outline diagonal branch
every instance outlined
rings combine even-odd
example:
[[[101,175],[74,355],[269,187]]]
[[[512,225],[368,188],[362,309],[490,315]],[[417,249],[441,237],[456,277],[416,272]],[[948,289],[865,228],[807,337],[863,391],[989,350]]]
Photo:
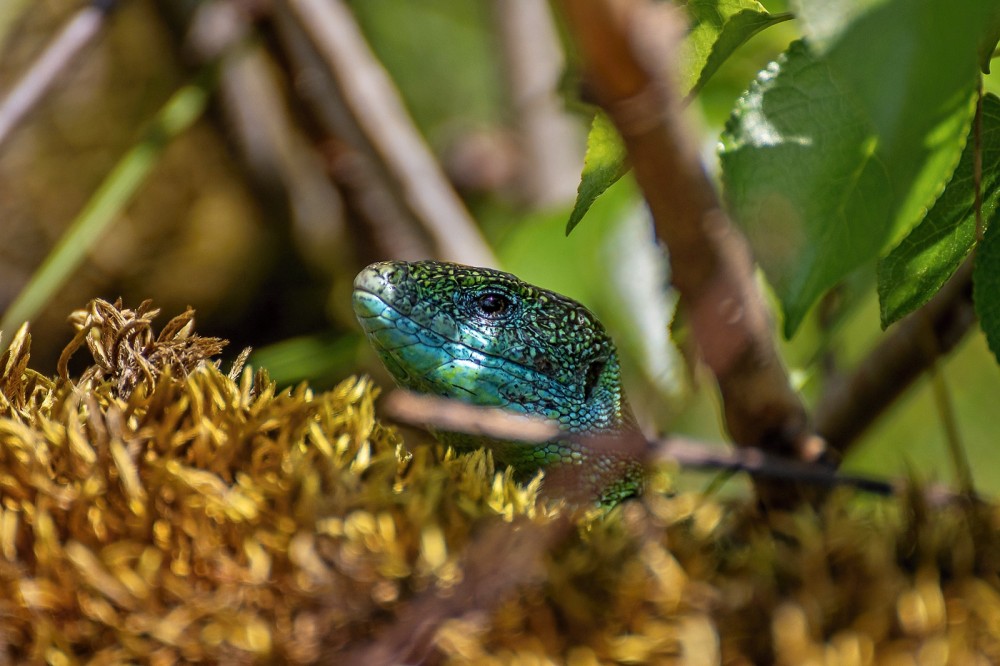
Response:
[[[346,4],[339,0],[286,0],[278,5],[306,35],[322,61],[326,73],[336,82],[346,109],[368,145],[385,168],[403,200],[432,242],[437,257],[447,260],[486,266],[496,266],[495,257],[410,118],[391,79],[370,49]]]
[[[739,447],[734,450],[727,450],[719,445],[676,435],[635,443],[633,433],[608,435],[573,435],[588,440],[590,448],[627,447],[644,451],[647,462],[673,462],[685,468],[746,473],[756,479],[769,479],[817,488],[847,487],[880,495],[902,495],[912,490],[912,483],[899,480],[889,480],[837,472],[827,465],[780,457],[754,447]],[[470,405],[456,400],[395,389],[383,400],[382,409],[393,420],[406,425],[487,437],[498,440],[514,440],[529,443],[542,443],[567,434],[560,431],[558,423],[539,417],[508,412],[501,408]],[[933,504],[943,504],[969,498],[968,494],[956,493],[943,486],[932,485],[922,488],[923,495]],[[564,479],[563,490],[571,479]]]
[[[43,53],[0,103],[0,146],[7,139],[13,130],[40,100],[62,72],[75,63],[75,56],[97,36],[104,24],[107,16],[116,6],[116,1],[98,0],[79,10],[63,29],[52,41]]]
[[[698,146],[680,112],[681,102],[665,66],[671,64],[685,25],[679,11],[670,4],[636,0],[561,0],[569,31],[578,44],[589,84],[623,137],[636,178],[652,212],[658,236],[669,249],[673,281],[680,294],[702,356],[717,379],[724,405],[726,425],[732,438],[741,445],[758,447],[770,453],[811,461],[821,458],[825,448],[822,440],[812,434],[803,404],[791,387],[776,349],[770,315],[755,281],[749,249],[743,236],[732,226],[699,159]]]
[[[547,4],[538,0],[505,0],[494,5],[494,14],[522,156],[519,179],[520,193],[533,208],[540,209],[572,201],[578,184],[579,166],[583,158],[578,134],[579,128],[567,114],[563,101],[557,94],[558,82],[565,65],[564,57],[550,8]]]
[[[932,299],[922,307],[899,322],[856,368],[852,373],[835,381],[817,406],[815,412],[817,431],[826,439],[831,452],[844,453],[859,437],[918,377],[932,366],[936,359],[950,352],[964,337],[976,320],[972,296],[973,257],[970,257]]]

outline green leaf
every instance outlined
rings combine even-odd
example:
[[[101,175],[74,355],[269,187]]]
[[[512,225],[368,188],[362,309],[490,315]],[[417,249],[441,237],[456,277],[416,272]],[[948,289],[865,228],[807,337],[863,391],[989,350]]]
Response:
[[[792,0],[792,6],[804,35],[816,53],[824,53],[840,38],[844,31],[867,12],[883,4],[885,0]]]
[[[878,264],[878,288],[883,328],[922,305],[934,295],[960,265],[975,244],[975,224],[973,172],[974,143],[970,134],[958,166],[940,197],[925,217],[904,240]],[[991,219],[1000,204],[1000,99],[990,93],[984,97],[982,116],[982,213],[984,221]]]
[[[356,369],[360,349],[369,349],[361,334],[324,333],[290,338],[253,350],[247,364],[255,368],[267,368],[270,378],[282,387],[294,385],[307,380],[312,388],[334,386]]]
[[[770,14],[755,0],[692,0],[686,4],[693,26],[687,37],[682,50],[685,55],[680,68],[679,88],[683,96],[690,97],[697,93],[727,58],[753,35],[767,27],[791,18],[790,14]],[[575,205],[566,228],[566,234],[570,233],[582,219],[596,199],[628,170],[624,146],[613,124],[602,112],[597,112],[588,136],[585,163]]]
[[[688,97],[695,95],[733,52],[755,34],[768,27],[792,18],[791,14],[769,14],[757,0],[690,0],[686,6],[693,25],[682,48],[685,56],[681,66],[679,86],[683,96]]]
[[[797,43],[763,72],[738,104],[723,136],[722,166],[727,195],[735,217],[745,226],[758,257],[784,306],[786,336],[792,335],[815,300],[849,272],[880,254],[912,229],[939,194],[958,161],[971,118],[977,58],[977,39],[989,3],[973,0],[940,3],[936,0],[890,0],[851,14],[845,23],[824,23],[818,52]]]
[[[580,221],[597,198],[623,175],[627,172],[625,147],[611,120],[602,112],[596,112],[588,137],[584,166],[575,205],[566,227],[567,236]]]
[[[993,223],[987,228],[982,242],[977,249],[973,274],[973,295],[975,308],[988,344],[995,357],[1000,363],[1000,224]]]
[[[985,30],[978,49],[980,70],[985,74],[990,74],[990,64],[992,59],[996,54],[997,45],[1000,40],[1000,7],[997,7],[990,18]]]
[[[881,0],[793,0],[796,15],[808,40],[817,52],[822,52],[835,41],[845,27],[864,13],[885,3]],[[989,63],[1000,36],[1000,4],[992,0],[986,0],[975,6],[957,3],[954,7],[949,7],[947,3],[941,3],[945,11],[956,14],[972,9],[976,14],[975,34],[980,35],[977,61],[982,73],[989,74]]]

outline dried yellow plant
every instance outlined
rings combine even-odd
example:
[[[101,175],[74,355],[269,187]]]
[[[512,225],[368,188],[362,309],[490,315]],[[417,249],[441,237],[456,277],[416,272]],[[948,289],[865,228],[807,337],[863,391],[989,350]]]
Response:
[[[930,506],[919,495],[882,501],[843,493],[817,513],[760,515],[749,506],[669,490],[669,470],[654,471],[653,493],[608,512],[578,516],[538,497],[539,480],[520,486],[483,451],[459,455],[436,446],[406,447],[398,433],[375,418],[376,388],[365,378],[351,378],[322,394],[303,386],[279,391],[264,371],[241,370],[243,355],[227,375],[214,359],[225,342],[195,335],[190,311],[153,332],[154,309],[95,301],[69,318],[77,333],[63,355],[56,378],[43,376],[29,368],[30,335],[21,329],[0,363],[0,663],[178,663],[717,664],[1000,663],[1000,511],[986,504]],[[70,356],[85,349],[93,361],[71,374]]]

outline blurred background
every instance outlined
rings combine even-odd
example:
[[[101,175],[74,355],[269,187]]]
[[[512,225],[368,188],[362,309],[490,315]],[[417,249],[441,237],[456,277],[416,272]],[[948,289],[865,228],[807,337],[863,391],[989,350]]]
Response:
[[[351,282],[359,269],[374,260],[433,258],[496,266],[584,302],[601,317],[621,347],[628,394],[649,430],[675,431],[722,443],[718,404],[710,378],[692,363],[683,320],[676,320],[665,260],[656,244],[637,188],[628,175],[602,196],[571,235],[564,234],[583,163],[587,130],[594,114],[563,36],[546,3],[530,0],[473,3],[466,0],[274,0],[128,0],[101,17],[92,38],[61,70],[48,93],[0,141],[0,310],[7,310],[100,191],[132,172],[115,171],[129,151],[140,145],[150,170],[136,180],[137,190],[109,212],[107,225],[72,243],[83,261],[66,264],[69,278],[31,311],[32,367],[49,374],[72,333],[65,317],[94,297],[121,298],[129,308],[148,298],[163,310],[161,323],[190,305],[198,311],[198,332],[230,339],[229,358],[252,345],[252,364],[267,367],[280,383],[328,387],[352,373],[371,373],[385,386],[390,381],[361,337],[350,307]],[[871,265],[824,301],[793,341],[781,343],[794,378],[811,401],[822,392],[825,377],[855,365],[881,334]],[[939,404],[924,378],[868,433],[845,463],[853,471],[951,481]],[[941,367],[980,491],[1000,491],[1000,451],[991,413],[1000,394],[1000,372],[980,333],[973,333]],[[689,108],[692,131],[700,132],[707,168],[717,170],[714,145],[732,106],[759,70],[800,35],[794,20],[760,32],[716,73]],[[73,0],[3,0],[0,4],[0,101],[87,5]],[[193,109],[193,125],[165,135],[149,132],[150,124],[177,92],[193,84],[210,93],[205,110]],[[785,11],[784,2],[765,2],[769,11]]]

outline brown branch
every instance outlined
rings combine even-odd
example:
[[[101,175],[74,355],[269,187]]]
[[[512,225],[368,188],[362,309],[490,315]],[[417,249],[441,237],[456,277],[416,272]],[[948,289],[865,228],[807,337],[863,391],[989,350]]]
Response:
[[[454,400],[399,389],[392,392],[383,401],[383,409],[392,419],[405,424],[504,440],[513,440],[535,443],[547,442],[561,433],[558,423],[539,417],[516,414],[497,408],[476,406]]]
[[[202,65],[215,61],[220,63],[217,96],[224,132],[254,183],[253,191],[264,203],[272,220],[288,210],[296,247],[315,268],[329,272],[349,262],[345,251],[344,204],[337,190],[324,172],[323,160],[296,124],[275,61],[259,42],[251,40],[253,15],[233,2],[216,0],[199,3],[196,7],[184,7],[167,0],[161,0],[161,8],[185,39],[183,50]]]
[[[528,203],[536,208],[565,204],[575,197],[583,155],[580,149],[579,128],[567,114],[557,91],[559,79],[565,66],[564,58],[550,9],[546,4],[537,0],[506,0],[493,5],[513,111],[517,126],[521,159],[518,181],[520,189]]]
[[[447,180],[427,145],[414,126],[393,83],[368,46],[351,13],[341,0],[285,0],[282,4],[309,38],[321,58],[326,70],[340,88],[343,102],[368,144],[378,156],[407,205],[433,242],[438,258],[484,266],[496,266],[495,257]]]
[[[803,404],[791,387],[775,346],[771,318],[755,281],[746,239],[731,224],[699,159],[697,142],[681,116],[681,101],[665,67],[671,63],[685,25],[677,9],[668,3],[655,3],[644,0],[561,0],[569,29],[579,46],[589,84],[623,137],[636,178],[650,207],[658,235],[669,250],[673,282],[680,294],[702,356],[719,383],[729,433],[737,443],[806,461],[818,460],[825,449],[822,441],[811,433]]]
[[[741,447],[733,450],[678,435],[644,442],[639,446],[618,435],[573,435],[578,439],[587,441],[589,448],[600,449],[628,446],[645,452],[647,463],[673,461],[683,467],[748,473],[755,478],[778,480],[812,487],[827,488],[846,486],[881,495],[901,494],[908,486],[904,483],[838,473],[826,465],[779,457],[754,447]],[[403,424],[438,430],[483,436],[499,440],[513,440],[531,443],[543,443],[561,434],[558,424],[543,418],[511,413],[499,408],[475,406],[455,400],[396,389],[385,398],[381,407],[388,417]],[[954,493],[942,488],[931,488],[929,497],[957,497]]]
[[[845,486],[880,495],[892,495],[898,493],[904,486],[898,483],[869,477],[839,473],[827,465],[782,458],[753,447],[741,447],[734,449],[723,449],[718,446],[681,436],[671,436],[652,442],[655,451],[652,461],[671,461],[687,468],[747,473],[755,478],[788,481],[804,485],[825,488]]]
[[[40,100],[62,72],[73,63],[79,52],[96,37],[103,26],[108,15],[116,6],[115,2],[106,0],[93,3],[77,12],[13,88],[0,102],[0,146],[7,139],[12,131]]]
[[[922,307],[897,323],[851,374],[834,381],[815,410],[817,430],[826,440],[831,452],[844,453],[876,419],[922,374],[934,364],[935,360],[951,351],[965,335],[976,320],[972,297],[973,257],[969,257],[935,296]]]

